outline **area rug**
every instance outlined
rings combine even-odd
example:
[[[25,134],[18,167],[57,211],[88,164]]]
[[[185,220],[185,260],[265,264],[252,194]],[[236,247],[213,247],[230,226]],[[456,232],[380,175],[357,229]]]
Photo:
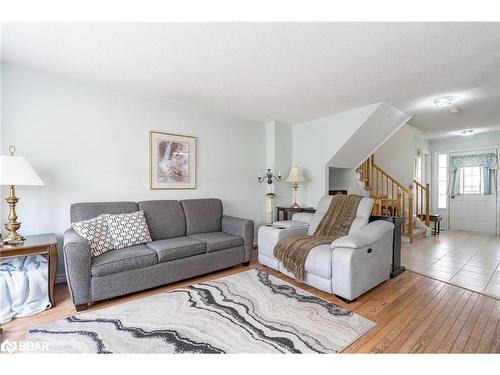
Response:
[[[339,353],[377,324],[268,274],[260,270],[250,270],[244,272],[103,309],[74,316],[31,329],[25,339],[44,348],[44,352],[73,353]]]

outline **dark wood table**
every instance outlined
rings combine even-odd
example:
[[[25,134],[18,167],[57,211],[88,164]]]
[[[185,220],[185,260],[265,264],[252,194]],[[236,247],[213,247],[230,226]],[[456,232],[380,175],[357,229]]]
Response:
[[[277,221],[284,220],[289,220],[289,214],[292,213],[302,212],[311,213],[315,213],[316,210],[312,207],[300,207],[296,208],[290,207],[276,207],[277,211]],[[283,219],[280,219],[280,213],[283,213]]]
[[[442,220],[442,215],[440,214],[431,214],[429,215],[430,221],[434,223],[434,227],[432,231],[431,232],[432,236],[435,236],[440,234],[440,224]]]
[[[19,257],[41,254],[47,254],[48,258],[48,288],[49,298],[53,308],[56,304],[54,293],[54,286],[57,262],[57,248],[56,246],[57,242],[55,234],[51,233],[45,234],[27,236],[25,241],[21,244],[17,245],[10,245],[0,246],[0,259]]]

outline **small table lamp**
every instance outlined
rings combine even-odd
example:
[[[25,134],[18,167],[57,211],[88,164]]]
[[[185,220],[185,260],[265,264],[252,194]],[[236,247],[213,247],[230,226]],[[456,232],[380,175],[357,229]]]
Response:
[[[15,185],[44,185],[39,177],[28,162],[24,157],[19,157],[13,156],[16,150],[14,146],[9,147],[10,156],[0,155],[0,185],[10,186],[10,192],[9,196],[6,200],[10,208],[8,218],[9,222],[4,225],[9,234],[4,238],[3,242],[22,242],[25,238],[17,233],[17,231],[21,226],[21,222],[17,222],[17,216],[15,208],[19,198],[15,196]]]
[[[292,208],[298,208],[300,207],[296,200],[296,196],[298,187],[300,182],[304,182],[306,181],[302,174],[300,169],[298,166],[294,166],[290,171],[289,175],[286,180],[288,182],[292,182],[293,184],[294,194],[294,203],[292,204]]]

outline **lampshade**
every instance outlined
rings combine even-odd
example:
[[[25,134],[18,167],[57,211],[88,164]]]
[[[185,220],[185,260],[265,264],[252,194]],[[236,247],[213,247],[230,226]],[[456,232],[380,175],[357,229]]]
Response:
[[[304,182],[306,181],[301,172],[300,168],[296,166],[294,166],[290,171],[289,175],[286,180],[288,182],[296,183],[300,182]]]
[[[39,177],[28,162],[24,157],[0,155],[0,185],[44,185]]]

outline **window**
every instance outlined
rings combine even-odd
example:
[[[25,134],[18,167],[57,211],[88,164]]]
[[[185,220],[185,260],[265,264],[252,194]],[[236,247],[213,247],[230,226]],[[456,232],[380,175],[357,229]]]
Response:
[[[461,190],[461,194],[468,195],[477,194],[481,194],[481,186],[482,182],[481,173],[481,167],[464,167],[460,169]]]
[[[422,158],[420,157],[416,157],[415,160],[415,177],[414,175],[415,180],[422,184]]]
[[[448,154],[439,154],[438,157],[438,209],[447,209],[447,189],[448,167]]]

